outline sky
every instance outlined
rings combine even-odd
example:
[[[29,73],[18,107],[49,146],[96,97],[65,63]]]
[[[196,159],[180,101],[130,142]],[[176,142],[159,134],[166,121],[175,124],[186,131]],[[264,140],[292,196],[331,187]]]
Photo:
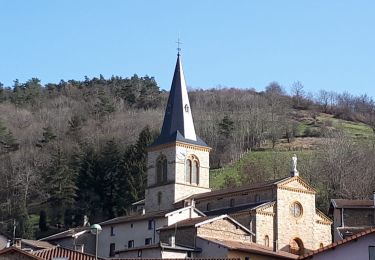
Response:
[[[182,58],[186,80],[189,87],[206,89],[220,87],[254,88],[261,91],[271,82],[276,81],[288,91],[294,82],[301,81],[306,91],[316,93],[322,89],[341,93],[345,91],[355,95],[366,94],[375,97],[375,1],[321,0],[308,1],[294,0],[235,0],[204,0],[169,1],[121,0],[60,0],[0,0],[0,81],[6,86],[12,86],[15,79],[24,82],[33,77],[41,79],[43,84],[71,79],[83,80],[85,76],[92,77],[102,75],[106,78],[116,75],[124,77],[149,75],[154,77],[161,88],[169,91],[176,59],[177,38],[181,38]]]

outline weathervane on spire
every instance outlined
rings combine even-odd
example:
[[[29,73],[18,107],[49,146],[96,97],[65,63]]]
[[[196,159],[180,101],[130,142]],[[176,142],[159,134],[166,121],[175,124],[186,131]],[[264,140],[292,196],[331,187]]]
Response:
[[[180,55],[181,47],[179,46],[183,43],[180,41],[180,37],[178,37],[178,39],[176,43],[177,43],[177,45],[178,57]]]

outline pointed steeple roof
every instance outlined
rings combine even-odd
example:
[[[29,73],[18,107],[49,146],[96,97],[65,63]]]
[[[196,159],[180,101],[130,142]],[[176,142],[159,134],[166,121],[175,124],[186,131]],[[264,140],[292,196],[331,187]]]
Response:
[[[196,135],[189,100],[180,55],[178,54],[173,78],[166,109],[163,124],[160,135],[152,146],[163,144],[175,141],[180,141],[195,144],[202,146],[206,146],[208,145]]]

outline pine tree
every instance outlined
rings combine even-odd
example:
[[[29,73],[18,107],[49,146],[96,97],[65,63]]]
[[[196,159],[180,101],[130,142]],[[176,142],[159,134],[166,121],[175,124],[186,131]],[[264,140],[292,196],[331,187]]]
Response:
[[[11,133],[5,126],[4,127],[0,121],[0,155],[3,154],[17,150],[19,147],[19,145],[16,140]]]
[[[53,152],[52,157],[52,161],[48,170],[44,174],[45,185],[45,189],[49,196],[48,201],[52,208],[52,218],[53,222],[60,225],[63,221],[65,210],[73,205],[76,194],[77,187],[76,186],[76,172],[70,168],[66,157],[61,148],[57,147],[56,151]]]

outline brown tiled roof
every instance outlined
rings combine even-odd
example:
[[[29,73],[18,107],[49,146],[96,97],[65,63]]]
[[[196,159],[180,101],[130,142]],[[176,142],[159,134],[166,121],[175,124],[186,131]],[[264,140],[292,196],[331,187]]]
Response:
[[[200,199],[229,194],[234,193],[250,190],[263,188],[270,187],[282,181],[292,178],[293,177],[287,176],[289,177],[284,177],[279,179],[271,180],[259,183],[255,183],[239,187],[224,189],[216,190],[209,192],[197,194],[191,196],[188,198]]]
[[[372,200],[359,200],[341,199],[332,199],[331,202],[332,206],[336,208],[357,208],[370,207],[374,207],[374,201]]]
[[[64,257],[69,259],[70,260],[94,260],[96,259],[94,255],[89,255],[91,254],[84,253],[70,249],[65,248],[59,246],[49,249],[45,249],[32,252],[32,254],[37,256],[45,260],[52,260],[52,258],[58,258],[58,257],[62,258]],[[98,257],[98,259],[103,260],[106,258],[102,258]]]
[[[69,229],[67,230],[53,235],[40,239],[40,241],[51,241],[63,238],[71,237],[80,232],[85,231],[89,231],[90,229],[90,227],[78,227],[80,228],[75,228]]]
[[[25,259],[43,260],[45,260],[45,259],[38,256],[34,255],[30,253],[15,247],[8,247],[10,248],[6,248],[0,251],[0,256],[3,255],[14,253],[18,253],[23,255],[27,257]]]
[[[124,216],[111,219],[100,223],[100,225],[104,226],[105,225],[109,225],[113,224],[122,223],[128,222],[141,220],[153,218],[161,217],[165,216],[166,213],[168,213],[168,211],[160,211],[156,212],[153,212],[147,213],[143,215],[138,215]]]
[[[55,246],[49,243],[50,242],[34,240],[22,239],[21,242],[23,244],[34,247],[34,248],[45,249],[55,247]]]
[[[199,238],[218,244],[229,249],[230,250],[243,251],[245,252],[256,253],[260,255],[272,256],[276,258],[277,259],[298,259],[298,256],[287,252],[281,251],[273,251],[272,248],[268,247],[262,246],[258,244],[250,242],[244,242],[228,240],[219,239],[215,238],[203,237],[199,236]]]
[[[304,256],[301,256],[297,259],[306,259],[325,251],[329,250],[330,249],[334,249],[339,246],[343,244],[345,244],[352,241],[356,241],[357,239],[370,234],[375,233],[375,228],[371,228],[353,235],[344,239],[338,241],[319,249],[313,251],[303,255]]]

